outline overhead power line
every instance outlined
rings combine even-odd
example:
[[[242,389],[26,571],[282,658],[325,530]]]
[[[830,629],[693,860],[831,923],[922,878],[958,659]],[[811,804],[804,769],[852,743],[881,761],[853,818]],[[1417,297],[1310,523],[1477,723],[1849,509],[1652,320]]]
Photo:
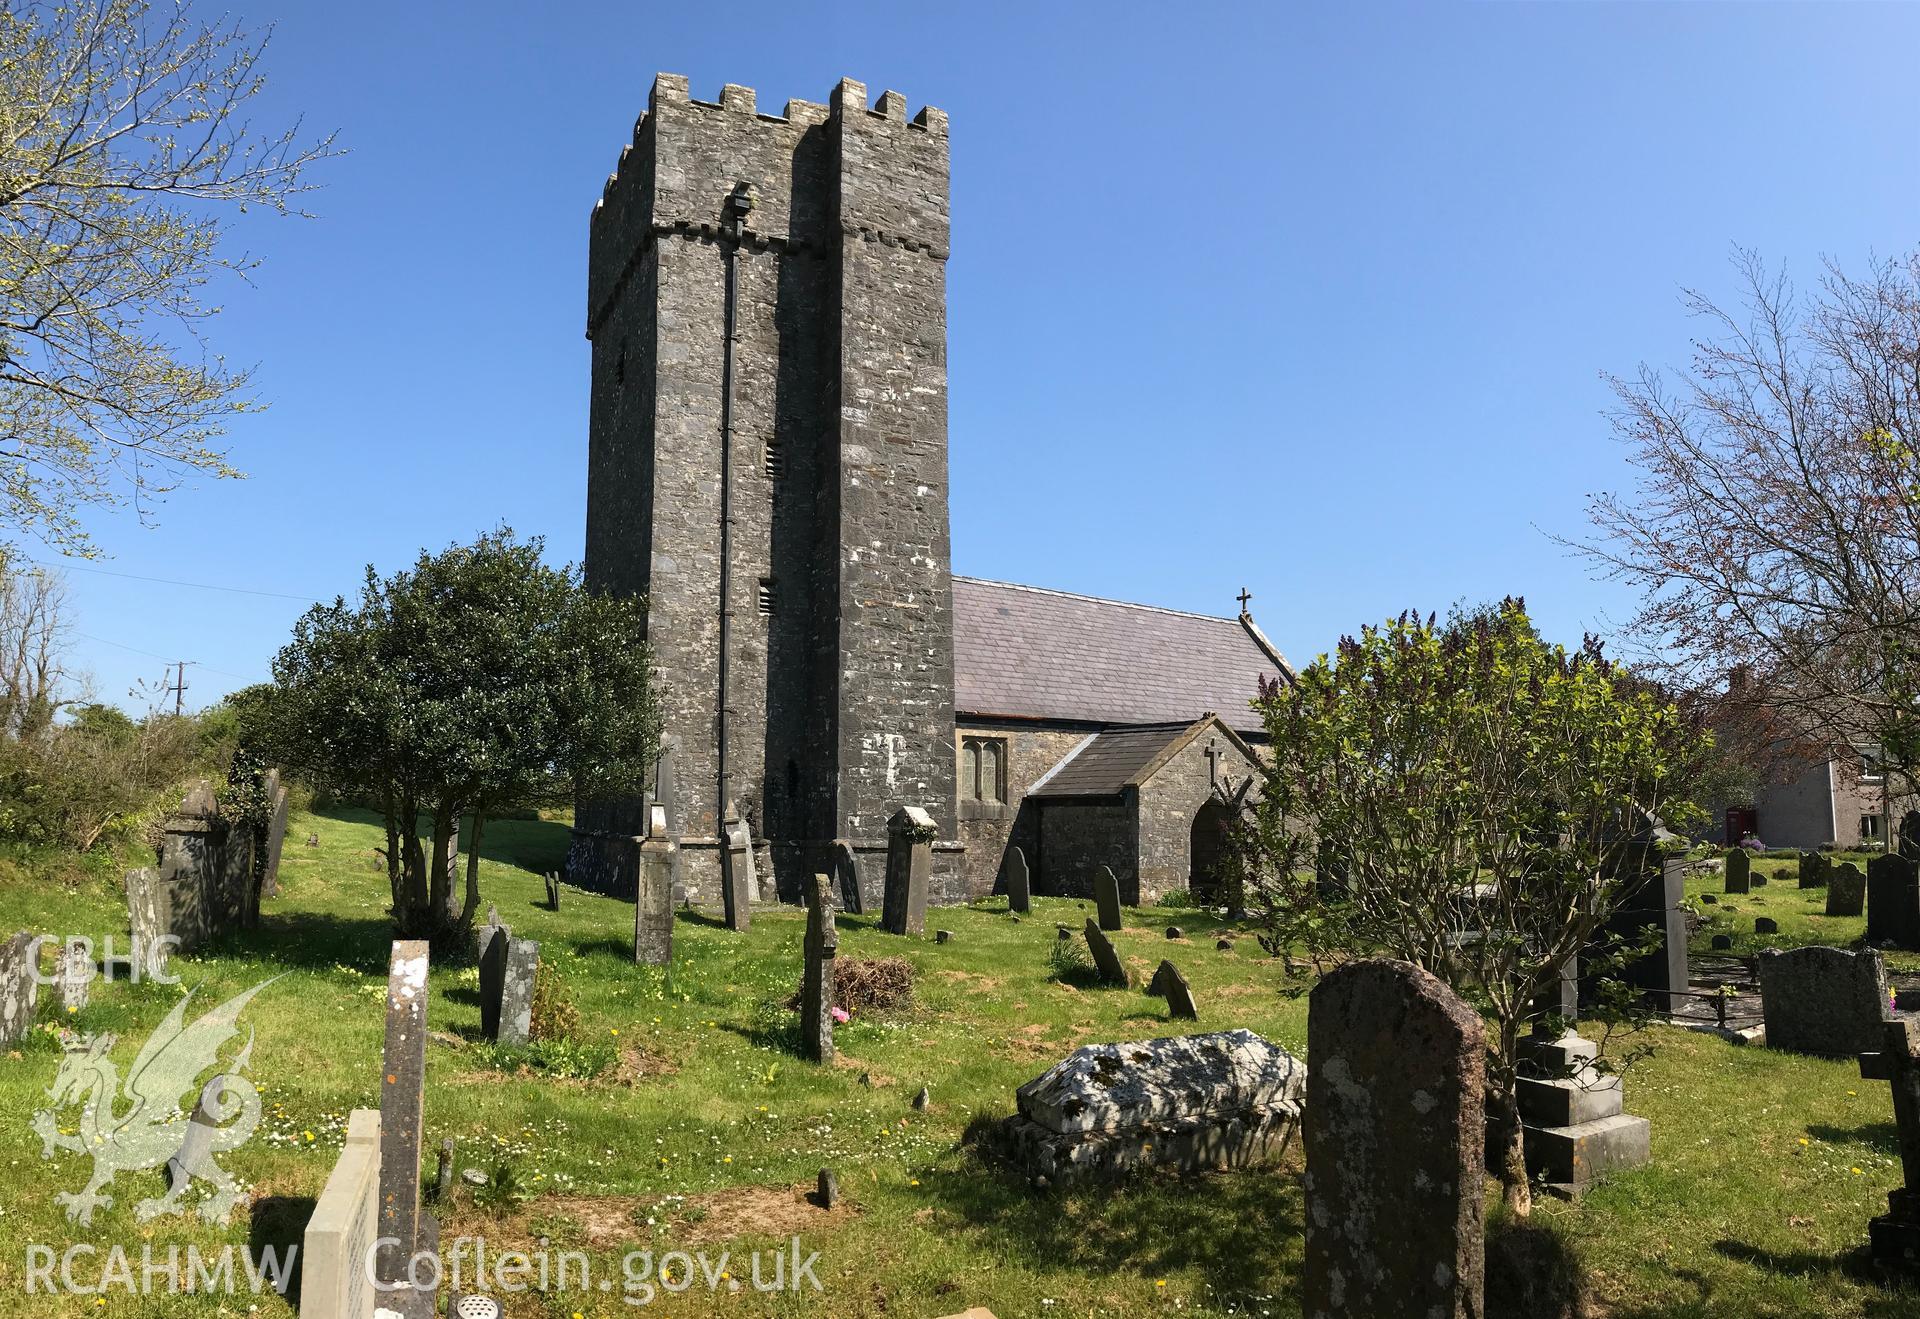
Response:
[[[34,566],[54,571],[81,571],[147,583],[297,601],[304,603],[313,603],[317,597],[306,596],[241,587],[153,577],[121,572],[72,563],[52,564],[29,560]]]

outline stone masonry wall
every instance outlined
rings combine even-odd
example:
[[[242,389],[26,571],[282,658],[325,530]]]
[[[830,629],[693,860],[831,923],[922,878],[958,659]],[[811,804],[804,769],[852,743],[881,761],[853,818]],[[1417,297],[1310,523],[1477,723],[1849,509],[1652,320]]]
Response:
[[[1136,902],[1137,886],[1134,869],[1137,846],[1137,804],[1131,791],[1122,798],[1079,801],[1048,800],[1040,812],[1040,842],[1038,862],[1033,867],[1033,891],[1048,895],[1086,897],[1092,896],[1094,879],[1102,866],[1111,867],[1119,881],[1123,902]]]
[[[1195,817],[1212,796],[1213,777],[1206,753],[1210,742],[1217,753],[1221,780],[1237,784],[1258,769],[1224,734],[1202,732],[1140,788],[1138,796],[1138,895],[1130,897],[1123,877],[1123,900],[1149,904],[1167,891],[1190,888],[1191,864],[1190,844]]]
[[[666,732],[674,747],[667,827],[683,842],[684,880],[695,901],[716,897],[712,849],[723,799],[732,796],[788,894],[837,836],[884,847],[886,817],[903,802],[925,807],[953,838],[952,643],[946,477],[944,267],[948,232],[945,116],[931,109],[909,124],[897,93],[870,109],[862,85],[843,81],[828,105],[791,101],[782,116],[759,115],[753,90],[728,85],[715,105],[692,100],[685,78],[662,74],[592,218],[587,333],[593,344],[587,544],[587,580],[598,589],[648,595],[648,627]],[[569,878],[609,892],[632,892],[633,876],[618,871],[632,848],[595,842],[640,832],[641,802],[581,803]],[[729,253],[735,265],[728,620],[725,716],[727,787],[720,785],[722,465]],[[728,198],[743,184],[754,194],[737,242],[727,227]]]
[[[996,810],[963,800],[959,803],[958,838],[966,847],[960,868],[968,901],[994,893],[1008,845],[1020,845],[1032,867],[1039,852],[1038,815],[1035,804],[1023,801],[1026,791],[1090,735],[1084,730],[1040,728],[1009,722],[964,720],[954,736],[955,765],[959,764],[959,738],[970,735],[997,736],[1007,740],[1006,804]]]

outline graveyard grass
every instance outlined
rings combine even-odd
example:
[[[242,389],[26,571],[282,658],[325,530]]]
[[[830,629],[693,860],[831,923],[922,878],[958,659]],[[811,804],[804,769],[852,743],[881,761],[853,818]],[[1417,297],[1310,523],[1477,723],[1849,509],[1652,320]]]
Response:
[[[427,1149],[455,1137],[458,1168],[511,1166],[530,1198],[514,1206],[477,1205],[465,1186],[443,1212],[449,1234],[484,1234],[492,1248],[584,1249],[600,1277],[616,1278],[627,1249],[730,1249],[729,1282],[748,1279],[747,1253],[801,1235],[826,1294],[689,1291],[637,1310],[612,1293],[528,1294],[508,1300],[512,1316],[769,1314],[937,1316],[984,1304],[999,1315],[1298,1314],[1302,1208],[1297,1150],[1281,1170],[1175,1179],[1154,1176],[1066,1195],[1039,1195],[981,1163],[963,1141],[971,1122],[1010,1113],[1013,1088],[1082,1043],[1178,1033],[1158,998],[1049,980],[1056,921],[1079,931],[1092,903],[1043,898],[1017,923],[1001,899],[931,912],[923,941],[883,935],[874,916],[840,918],[840,957],[906,954],[918,969],[917,1005],[908,1016],[843,1025],[837,1065],[816,1068],[798,1058],[796,1016],[781,1006],[799,983],[803,912],[756,910],[751,933],[733,936],[707,915],[680,913],[672,977],[631,965],[632,905],[566,889],[560,913],[546,911],[540,870],[557,865],[566,830],[549,822],[503,822],[489,828],[482,869],[485,898],[563,974],[581,1014],[581,1037],[618,1057],[616,1069],[592,1082],[501,1071],[478,1045],[477,973],[469,966],[435,969],[429,1013]],[[1863,1275],[1865,1224],[1899,1180],[1887,1085],[1859,1081],[1853,1063],[1784,1056],[1673,1030],[1656,1031],[1657,1053],[1628,1074],[1627,1110],[1653,1120],[1654,1164],[1605,1184],[1578,1207],[1544,1200],[1525,1234],[1494,1225],[1495,1257],[1570,1258],[1595,1292],[1595,1314],[1622,1316],[1887,1315],[1920,1311],[1920,1296],[1887,1294]],[[91,1230],[69,1226],[51,1196],[81,1186],[90,1164],[65,1152],[46,1162],[28,1124],[59,1062],[46,1030],[0,1062],[0,1156],[12,1188],[0,1227],[0,1290],[22,1295],[28,1244],[82,1242],[154,1248],[293,1241],[341,1146],[348,1110],[375,1104],[389,933],[373,819],[342,814],[297,819],[262,930],[226,937],[177,965],[198,1007],[280,975],[247,1012],[267,1117],[252,1142],[220,1159],[246,1185],[253,1205],[223,1230],[180,1217],[136,1224],[132,1205],[160,1188],[160,1173],[122,1173]],[[1216,952],[1217,922],[1200,911],[1130,908],[1115,941],[1141,983],[1169,955],[1193,983],[1204,1030],[1245,1026],[1301,1051],[1307,1004],[1250,937]],[[121,936],[125,911],[112,876],[74,874],[63,884],[19,866],[0,869],[0,929]],[[113,1295],[34,1298],[36,1316],[291,1314],[277,1299]],[[68,1024],[118,1032],[121,1069],[181,991],[114,984]],[[846,1206],[830,1216],[799,1199],[824,1164],[836,1169]],[[922,1084],[932,1092],[927,1112],[911,1107]]]

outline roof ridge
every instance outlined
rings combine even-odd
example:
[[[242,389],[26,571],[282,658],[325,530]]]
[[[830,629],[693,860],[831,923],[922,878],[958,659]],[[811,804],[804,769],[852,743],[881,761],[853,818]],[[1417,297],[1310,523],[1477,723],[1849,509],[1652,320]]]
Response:
[[[1162,606],[1096,596],[1075,592],[957,574],[952,574],[953,581],[962,581],[1057,597],[1225,624],[1236,624],[1236,618],[1208,614]]]

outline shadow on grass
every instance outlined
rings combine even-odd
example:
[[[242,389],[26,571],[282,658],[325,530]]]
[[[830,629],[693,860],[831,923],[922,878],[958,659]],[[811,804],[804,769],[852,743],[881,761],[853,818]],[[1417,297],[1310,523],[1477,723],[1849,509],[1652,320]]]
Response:
[[[484,859],[540,875],[562,870],[571,843],[571,830],[565,823],[533,819],[488,820],[479,852]],[[367,826],[380,831],[384,827],[382,817],[375,811],[347,805],[333,805],[311,812],[318,818]],[[471,825],[461,831],[463,847],[471,841]]]
[[[1298,1264],[1303,1223],[1301,1185],[1297,1171],[1242,1172],[1175,1177],[1146,1174],[1063,1193],[1035,1192],[1005,1168],[973,1159],[960,1174],[929,1179],[929,1189],[962,1222],[956,1230],[975,1237],[980,1248],[1044,1271],[1062,1270],[1092,1275],[1123,1273],[1150,1277],[1190,1269],[1199,1272],[1219,1302],[1245,1302],[1253,1312],[1285,1313],[1298,1304]]]
[[[210,950],[245,955],[300,968],[323,968],[341,965],[369,974],[384,973],[387,967],[394,926],[388,917],[343,917],[333,913],[296,911],[264,913],[257,929],[228,931],[208,946]]]
[[[257,1260],[263,1251],[271,1249],[279,1260],[293,1262],[299,1258],[290,1253],[301,1244],[306,1226],[316,1206],[315,1198],[309,1197],[269,1196],[253,1201],[249,1224],[249,1248]],[[301,1271],[296,1268],[291,1274],[285,1297],[288,1303],[297,1308],[301,1289]]]
[[[1811,1124],[1805,1128],[1809,1137],[1837,1145],[1858,1145],[1897,1155],[1899,1150],[1898,1129],[1893,1122],[1872,1122],[1853,1127],[1839,1127],[1823,1124]]]

